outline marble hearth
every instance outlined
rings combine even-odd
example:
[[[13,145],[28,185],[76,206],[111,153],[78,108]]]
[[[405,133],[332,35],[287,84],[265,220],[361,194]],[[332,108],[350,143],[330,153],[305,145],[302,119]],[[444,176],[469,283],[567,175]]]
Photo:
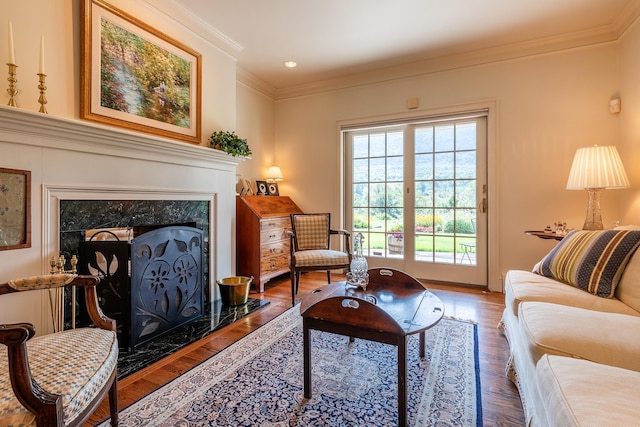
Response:
[[[205,337],[211,333],[237,321],[270,303],[268,300],[264,300],[249,298],[247,304],[235,307],[224,306],[220,301],[216,301],[206,306],[204,316],[190,323],[139,347],[134,352],[120,352],[118,360],[118,380],[128,376],[150,365],[200,339]]]

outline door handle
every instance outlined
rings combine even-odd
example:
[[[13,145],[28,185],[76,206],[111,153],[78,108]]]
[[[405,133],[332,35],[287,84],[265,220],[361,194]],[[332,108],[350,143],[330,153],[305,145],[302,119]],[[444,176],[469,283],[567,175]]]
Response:
[[[480,213],[486,213],[487,211],[487,201],[484,197],[479,205],[479,209]]]

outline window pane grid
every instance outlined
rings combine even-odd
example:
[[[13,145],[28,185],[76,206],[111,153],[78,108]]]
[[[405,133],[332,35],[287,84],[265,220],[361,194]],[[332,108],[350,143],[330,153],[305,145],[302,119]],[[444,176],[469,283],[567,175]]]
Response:
[[[354,233],[362,232],[365,238],[364,251],[369,256],[404,258],[405,254],[404,214],[411,215],[411,220],[406,222],[414,227],[406,236],[416,261],[456,264],[475,264],[477,198],[478,126],[484,126],[477,118],[467,116],[461,119],[437,119],[427,123],[411,123],[348,132],[351,149],[350,167],[351,191],[351,216]],[[410,196],[412,186],[414,212],[407,211],[403,200],[405,187]],[[407,165],[412,175],[405,180],[405,149],[409,150],[413,165]],[[392,242],[400,249],[393,248]],[[405,141],[406,131],[409,138]]]
[[[377,130],[366,133],[361,133],[353,137],[352,161],[352,209],[354,233],[362,232],[365,238],[363,248],[366,255],[384,257],[392,254],[388,247],[389,237],[396,229],[396,235],[403,222],[403,192],[404,132],[396,130],[382,131]]]
[[[414,184],[415,230],[416,260],[431,262],[458,263],[470,261],[469,251],[475,248],[476,164],[476,122],[462,122],[458,123],[420,127],[414,132]],[[453,252],[453,257],[438,256],[438,252]]]

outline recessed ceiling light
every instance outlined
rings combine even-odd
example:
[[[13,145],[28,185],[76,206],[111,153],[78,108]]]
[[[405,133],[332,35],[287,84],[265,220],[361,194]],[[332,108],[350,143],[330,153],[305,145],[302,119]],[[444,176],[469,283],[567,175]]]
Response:
[[[297,65],[298,64],[294,61],[293,61],[289,60],[291,61],[285,61],[284,63],[285,67],[291,68],[295,68]]]

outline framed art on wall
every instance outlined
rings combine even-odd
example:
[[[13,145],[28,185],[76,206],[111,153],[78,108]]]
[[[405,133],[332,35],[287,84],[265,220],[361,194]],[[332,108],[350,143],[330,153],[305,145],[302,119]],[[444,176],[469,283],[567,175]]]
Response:
[[[82,16],[84,20],[82,27],[81,74],[81,118],[199,144],[201,140],[201,55],[193,50],[132,16],[100,0],[83,0]]]
[[[0,250],[27,248],[31,247],[31,220],[30,216],[31,198],[31,171],[0,168]]]

